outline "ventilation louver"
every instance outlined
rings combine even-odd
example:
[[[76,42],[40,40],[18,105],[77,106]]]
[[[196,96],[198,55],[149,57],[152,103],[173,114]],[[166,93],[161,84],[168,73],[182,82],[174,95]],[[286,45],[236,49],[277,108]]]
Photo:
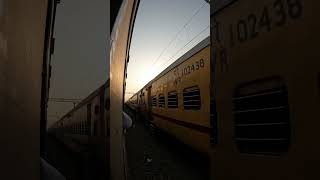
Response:
[[[288,108],[288,92],[286,87],[280,78],[274,78],[266,80],[257,81],[243,85],[236,89],[235,94],[233,99],[234,107],[233,111],[235,123],[235,141],[240,151],[244,153],[272,154],[276,154],[287,151],[289,147],[290,139],[289,106]]]
[[[175,91],[171,91],[173,92],[169,92],[168,95],[168,108],[178,108],[178,99],[177,92]]]
[[[165,98],[163,94],[160,94],[159,97],[158,101],[159,99],[159,107],[164,108],[165,106]]]
[[[157,106],[157,100],[156,96],[153,96],[152,99],[152,106],[155,107]]]
[[[183,93],[184,109],[187,110],[199,110],[201,107],[201,100],[200,91],[198,87],[190,87],[192,88],[188,88],[184,89]]]

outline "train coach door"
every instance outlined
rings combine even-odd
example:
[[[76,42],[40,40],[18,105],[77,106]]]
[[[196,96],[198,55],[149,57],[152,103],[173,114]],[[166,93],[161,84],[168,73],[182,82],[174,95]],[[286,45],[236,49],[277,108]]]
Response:
[[[210,68],[210,147],[213,148],[217,143],[217,135],[218,137],[217,128],[217,117],[216,104],[215,87],[214,82],[215,84],[215,77],[214,79],[216,60],[218,57],[217,53],[219,50],[219,49],[216,44],[211,44],[211,49]]]

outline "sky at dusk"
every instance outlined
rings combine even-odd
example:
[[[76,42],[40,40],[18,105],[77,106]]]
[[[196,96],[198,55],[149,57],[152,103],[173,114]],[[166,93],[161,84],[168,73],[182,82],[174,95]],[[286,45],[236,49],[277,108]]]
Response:
[[[63,0],[57,7],[54,37],[56,38],[55,43],[55,51],[52,57],[52,71],[50,93],[50,98],[62,98],[83,99],[105,82],[109,76],[109,51],[107,48],[107,35],[110,34],[109,29],[110,29],[108,20],[109,14],[107,7],[107,1],[101,0]],[[48,113],[48,127],[73,108],[73,103],[49,102]]]
[[[133,32],[130,53],[130,60],[128,64],[126,87],[126,99],[127,99],[140,89],[157,75],[181,56],[201,41],[210,35],[210,5],[203,0],[142,0],[138,11]]]
[[[52,57],[52,72],[50,92],[50,98],[65,98],[82,99],[86,97],[105,82],[109,76],[109,49],[107,49],[107,35],[110,34],[109,29],[107,1],[101,0],[70,0],[61,2],[57,7],[54,37],[56,38],[55,45],[55,51]],[[131,96],[130,92],[135,92],[141,88],[148,82],[183,54],[209,35],[209,13],[210,11],[209,4],[202,0],[141,0],[140,5],[136,19],[133,33],[130,54],[130,61],[128,65],[128,73],[126,94],[126,98]],[[48,126],[55,122],[73,108],[73,103],[61,103],[49,101],[48,114]]]

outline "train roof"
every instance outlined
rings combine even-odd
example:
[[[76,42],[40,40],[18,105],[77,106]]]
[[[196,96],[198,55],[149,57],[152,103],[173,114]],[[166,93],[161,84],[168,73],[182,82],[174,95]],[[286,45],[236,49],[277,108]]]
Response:
[[[55,123],[57,123],[61,121],[66,117],[68,116],[81,107],[97,95],[101,89],[102,88],[111,86],[110,85],[110,79],[108,79],[105,83],[95,90],[84,99],[78,104],[67,113],[63,116]]]
[[[169,66],[153,79],[150,81],[142,88],[135,94],[131,97],[128,99],[130,99],[143,89],[147,87],[155,81],[173,69],[190,58],[197,53],[203,49],[210,45],[210,36],[209,36],[196,45],[191,49],[179,58]]]

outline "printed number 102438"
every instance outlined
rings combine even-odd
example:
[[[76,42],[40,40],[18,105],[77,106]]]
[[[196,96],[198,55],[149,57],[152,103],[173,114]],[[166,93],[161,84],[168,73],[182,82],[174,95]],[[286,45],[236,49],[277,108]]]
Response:
[[[199,59],[201,60],[196,61],[190,65],[185,66],[180,69],[180,72],[178,67],[174,71],[174,75],[178,77],[182,77],[192,73],[200,69],[200,68],[204,68],[205,64],[204,59]]]
[[[216,21],[213,26],[213,37],[218,41],[222,40],[220,36],[224,33],[229,36],[229,47],[235,47],[236,44],[244,43],[249,40],[255,39],[263,32],[270,32],[275,28],[283,26],[291,20],[296,20],[303,16],[303,0],[275,0],[270,4],[263,7],[260,12],[256,13],[250,13],[246,16],[241,16],[242,18],[238,19],[236,22],[229,24],[223,32],[221,31],[221,27],[220,22]]]

